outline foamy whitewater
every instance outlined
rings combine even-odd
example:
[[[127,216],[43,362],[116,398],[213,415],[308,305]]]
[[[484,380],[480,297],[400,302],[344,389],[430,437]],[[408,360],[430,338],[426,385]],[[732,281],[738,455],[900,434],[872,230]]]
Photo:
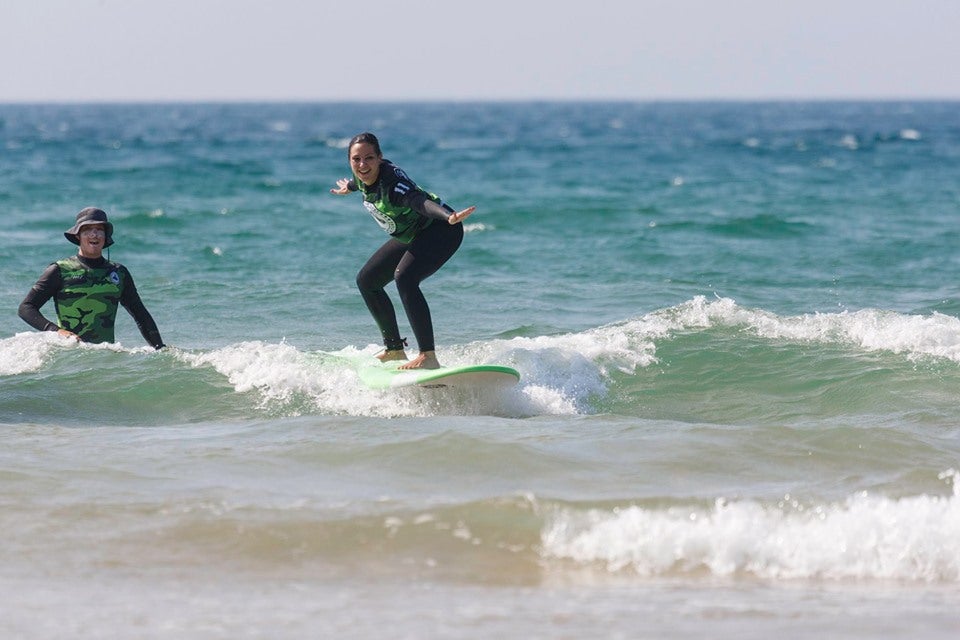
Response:
[[[8,217],[0,325],[0,508],[0,635],[6,638],[602,637],[955,638],[960,630],[960,411],[960,302],[957,295],[960,128],[957,105],[934,103],[535,104],[0,106],[0,136],[8,157],[0,191]],[[377,353],[376,330],[354,286],[354,273],[384,238],[356,198],[334,198],[327,190],[347,172],[345,140],[368,128],[380,136],[386,156],[455,206],[477,204],[459,254],[425,284],[443,364],[498,363],[518,369],[521,383],[508,389],[367,389],[351,364]],[[117,228],[110,258],[127,265],[169,348],[154,353],[121,309],[115,345],[84,345],[32,330],[16,317],[16,307],[47,264],[72,252],[62,233],[87,204],[105,207]]]

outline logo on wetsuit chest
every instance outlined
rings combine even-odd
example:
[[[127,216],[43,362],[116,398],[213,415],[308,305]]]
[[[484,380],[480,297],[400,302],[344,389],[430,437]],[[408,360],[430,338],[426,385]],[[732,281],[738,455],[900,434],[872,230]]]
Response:
[[[88,284],[95,284],[98,282],[97,278],[86,272],[76,276],[63,278],[63,286],[71,288]],[[121,284],[121,277],[117,271],[111,271],[105,276],[105,280],[115,285]],[[103,280],[98,281],[103,283]]]
[[[364,206],[380,227],[390,234],[394,233],[397,229],[395,220],[394,220],[377,209],[373,202],[363,201]]]

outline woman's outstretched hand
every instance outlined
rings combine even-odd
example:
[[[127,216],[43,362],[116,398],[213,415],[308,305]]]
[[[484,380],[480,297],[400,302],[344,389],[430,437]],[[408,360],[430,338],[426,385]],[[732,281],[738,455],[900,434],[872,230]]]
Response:
[[[453,213],[448,216],[447,220],[450,225],[453,225],[461,222],[474,212],[476,208],[474,205],[463,210],[459,211]]]
[[[346,178],[342,178],[337,181],[337,188],[331,188],[329,193],[336,195],[346,195],[350,193],[348,188],[349,180]]]

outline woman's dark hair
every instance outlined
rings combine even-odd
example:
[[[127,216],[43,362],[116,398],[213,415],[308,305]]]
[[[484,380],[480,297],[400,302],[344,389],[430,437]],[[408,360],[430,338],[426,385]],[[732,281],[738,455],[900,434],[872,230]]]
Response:
[[[362,143],[366,143],[372,145],[378,156],[382,156],[382,153],[378,139],[373,133],[368,132],[364,132],[356,135],[351,139],[348,148],[348,158],[350,154],[350,151],[355,144]]]

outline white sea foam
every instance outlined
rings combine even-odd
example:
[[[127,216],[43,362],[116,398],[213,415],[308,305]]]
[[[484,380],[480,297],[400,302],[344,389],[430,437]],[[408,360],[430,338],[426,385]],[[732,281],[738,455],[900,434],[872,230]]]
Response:
[[[0,340],[0,375],[16,375],[36,371],[40,369],[48,358],[51,351],[58,347],[67,345],[69,341],[52,332],[23,332],[6,339]]]
[[[516,367],[521,373],[521,382],[515,387],[472,393],[413,388],[386,390],[372,390],[364,387],[356,372],[359,361],[371,358],[382,348],[372,344],[362,348],[349,347],[334,353],[304,353],[288,343],[245,342],[206,352],[175,351],[176,357],[192,367],[210,367],[225,377],[236,392],[258,394],[261,408],[289,414],[312,412],[391,417],[445,414],[484,414],[520,417],[536,415],[575,415],[590,411],[589,400],[606,393],[605,362],[614,362],[619,366],[638,360],[627,344],[632,339],[619,331],[602,329],[572,336],[527,338],[487,341],[446,348],[442,355],[444,364],[451,366],[480,363],[496,363]],[[639,362],[649,359],[641,355]]]
[[[532,415],[537,410],[514,391],[503,391],[496,395],[480,399],[446,392],[441,403],[437,390],[415,388],[386,390],[372,390],[362,384],[357,374],[358,361],[371,358],[380,348],[372,344],[363,349],[348,347],[336,353],[316,353],[302,352],[286,343],[243,342],[208,352],[195,353],[181,352],[177,356],[192,367],[211,367],[226,378],[236,392],[258,394],[260,407],[270,412],[297,415],[314,412],[353,415],[393,417],[483,413],[487,414]]]
[[[120,343],[105,343],[99,344],[79,343],[72,339],[61,336],[54,332],[40,332],[29,331],[16,334],[9,338],[0,339],[0,375],[15,375],[29,373],[41,370],[58,352],[67,349],[82,349],[131,353],[154,352],[150,346],[130,348],[125,347]]]
[[[655,311],[638,318],[574,334],[532,338],[517,338],[510,342],[518,352],[542,352],[559,348],[569,359],[578,355],[595,364],[600,375],[616,369],[627,372],[656,363],[656,343],[678,333],[729,327],[741,329],[768,340],[841,345],[847,345],[867,351],[886,351],[914,358],[935,357],[960,363],[960,319],[936,312],[929,315],[904,314],[876,309],[783,316],[760,309],[743,308],[730,298],[708,299],[701,295],[679,305]]]
[[[259,393],[261,407],[274,408],[290,413],[301,413],[309,409],[303,406],[304,400],[315,409],[328,412],[364,415],[375,415],[379,413],[372,395],[363,396],[359,394],[359,382],[354,370],[346,366],[324,366],[322,359],[300,351],[284,342],[278,344],[255,341],[239,343],[211,351],[198,353],[180,352],[177,357],[194,367],[208,366],[225,376],[237,393]]]
[[[297,391],[309,388],[310,382],[300,364],[302,360],[301,354],[293,347],[284,343],[278,344],[270,344],[259,342],[244,342],[213,351],[199,354],[182,353],[181,358],[195,365],[209,365],[226,376],[237,392],[245,392],[255,389],[263,390],[268,396],[284,398]]]
[[[546,558],[601,565],[612,571],[630,571],[644,576],[706,572],[717,576],[752,575],[763,578],[792,579],[884,579],[930,582],[960,582],[960,493],[957,486],[957,472],[951,469],[940,476],[954,486],[950,495],[920,495],[896,499],[860,492],[836,503],[803,502],[788,495],[775,504],[751,500],[729,501],[718,499],[710,508],[694,507],[649,508],[634,506],[610,510],[559,508],[542,530],[542,555]]]
[[[847,134],[842,137],[840,141],[840,145],[848,149],[853,150],[857,150],[859,147],[859,142],[856,136],[852,134]]]
[[[464,231],[466,233],[475,233],[487,231],[492,231],[496,229],[496,227],[492,225],[478,222],[479,223],[463,223]]]
[[[765,339],[850,345],[869,351],[887,351],[912,357],[935,357],[960,362],[960,319],[935,312],[929,315],[908,315],[876,309],[783,316],[764,311],[743,308],[727,297],[710,301],[700,296],[679,306],[652,314],[664,318],[673,330],[722,326],[742,327]]]
[[[655,311],[638,318],[572,334],[514,338],[510,340],[479,343],[458,352],[457,357],[465,361],[505,361],[521,370],[524,392],[533,397],[530,408],[536,414],[563,414],[588,412],[591,399],[605,395],[610,374],[617,371],[629,374],[658,362],[656,344],[678,333],[730,327],[746,331],[767,340],[847,346],[870,352],[885,351],[915,359],[934,357],[960,363],[960,319],[937,313],[929,315],[908,315],[877,309],[782,316],[767,311],[745,308],[728,298],[709,299],[698,296],[680,305]],[[553,400],[546,400],[546,390],[554,391]]]

